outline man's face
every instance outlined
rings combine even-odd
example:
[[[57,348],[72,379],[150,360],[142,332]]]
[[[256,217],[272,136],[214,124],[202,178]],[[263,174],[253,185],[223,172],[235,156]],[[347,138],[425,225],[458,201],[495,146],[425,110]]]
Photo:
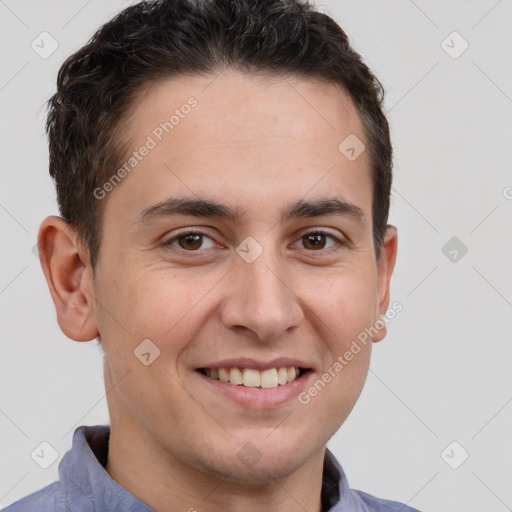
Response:
[[[364,140],[362,122],[347,95],[330,85],[298,80],[264,80],[229,71],[213,79],[189,77],[163,82],[149,89],[139,100],[127,122],[132,151],[156,143],[106,198],[101,248],[96,273],[94,315],[105,355],[105,374],[112,428],[143,440],[148,448],[163,451],[169,460],[240,481],[265,481],[289,475],[323,447],[347,417],[362,390],[370,361],[371,343],[367,343],[342,370],[306,404],[300,402],[299,393],[307,391],[366,328],[372,326],[387,307],[386,280],[380,274],[372,239],[372,188],[368,150],[351,162],[337,147],[351,133]],[[212,379],[197,369],[216,369],[220,366],[256,368],[299,366],[310,370],[293,383],[267,388],[246,387]],[[169,215],[169,209],[147,210],[167,200],[183,198],[215,202],[239,213],[239,219],[221,215]],[[314,202],[332,199],[348,204],[337,213],[280,216],[296,202]],[[155,129],[178,109],[181,115],[170,132]],[[144,339],[148,354],[139,358],[134,353]],[[262,458],[255,464],[242,462],[247,454]],[[191,96],[198,102],[193,108],[181,108]],[[154,346],[161,352],[149,365],[142,364],[155,357]]]

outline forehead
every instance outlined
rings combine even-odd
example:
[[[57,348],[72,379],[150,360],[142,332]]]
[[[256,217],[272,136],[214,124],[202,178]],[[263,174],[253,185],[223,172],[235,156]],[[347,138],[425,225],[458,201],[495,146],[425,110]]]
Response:
[[[315,79],[302,79],[292,76],[277,76],[266,74],[249,74],[227,69],[216,75],[200,76],[182,76],[145,85],[136,96],[127,123],[132,138],[151,131],[159,124],[170,120],[174,112],[180,118],[172,121],[172,133],[176,138],[189,127],[197,137],[206,142],[230,142],[234,144],[267,136],[286,136],[319,141],[330,135],[334,142],[344,134],[355,133],[363,136],[363,128],[360,117],[349,95],[339,85]],[[187,108],[186,103],[192,96],[197,104],[192,110]],[[190,119],[185,124],[183,114]],[[194,114],[188,117],[189,110]],[[193,134],[188,131],[187,138]]]
[[[125,202],[140,211],[171,196],[198,194],[218,198],[230,198],[242,206],[250,205],[251,198],[266,197],[274,203],[280,200],[287,203],[314,192],[324,196],[328,193],[338,194],[365,209],[371,205],[370,163],[366,150],[353,162],[340,152],[339,145],[348,137],[355,136],[366,144],[362,122],[348,94],[336,85],[291,77],[264,77],[229,70],[209,77],[186,76],[160,82],[145,88],[138,96],[125,123],[130,147],[125,163],[133,152],[144,147],[150,147],[125,179],[114,190],[113,197],[125,190]]]

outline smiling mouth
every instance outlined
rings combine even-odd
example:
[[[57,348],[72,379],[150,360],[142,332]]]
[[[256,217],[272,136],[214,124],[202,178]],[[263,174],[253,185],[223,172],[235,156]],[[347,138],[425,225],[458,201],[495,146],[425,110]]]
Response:
[[[285,367],[268,369],[263,371],[249,368],[235,368],[198,368],[196,371],[207,377],[237,386],[268,389],[283,386],[293,381],[305,373],[312,370],[299,367]]]

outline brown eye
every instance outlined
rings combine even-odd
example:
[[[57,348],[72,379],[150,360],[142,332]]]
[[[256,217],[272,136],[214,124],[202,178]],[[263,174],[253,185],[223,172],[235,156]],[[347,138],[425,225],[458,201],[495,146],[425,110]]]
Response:
[[[211,238],[204,233],[196,231],[190,231],[188,232],[179,234],[170,239],[164,243],[164,247],[165,246],[175,247],[189,252],[198,252],[202,249],[207,249],[215,246],[215,244]],[[205,243],[205,239],[210,241],[210,246],[204,247]]]
[[[305,242],[304,243],[305,247],[309,249],[323,249],[325,245],[325,235],[320,233],[312,233],[306,235],[302,237]]]
[[[335,241],[334,245],[339,242],[335,237],[326,233],[320,232],[310,232],[301,237],[304,247],[309,250],[318,251],[326,248],[326,240],[329,238]]]
[[[186,250],[190,249],[194,250],[199,249],[202,243],[202,235],[198,234],[190,233],[177,238],[179,246]]]

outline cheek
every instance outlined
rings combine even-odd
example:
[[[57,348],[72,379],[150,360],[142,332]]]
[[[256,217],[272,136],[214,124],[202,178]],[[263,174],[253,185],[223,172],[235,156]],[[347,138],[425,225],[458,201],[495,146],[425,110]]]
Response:
[[[314,385],[315,389],[310,389],[312,395],[321,394],[322,398],[318,400],[317,406],[323,409],[322,413],[337,421],[344,420],[354,405],[362,390],[366,378],[370,360],[372,344],[368,329],[373,325],[376,299],[376,289],[371,266],[357,271],[353,268],[333,275],[332,279],[323,281],[325,284],[316,287],[309,303],[313,314],[309,317],[318,319],[315,328],[322,340],[318,348],[322,354],[322,370],[317,377],[327,383],[315,381]]]
[[[372,343],[368,330],[374,321],[375,288],[361,280],[353,282],[347,279],[335,281],[324,291],[324,298],[317,296],[314,306],[314,313],[321,321],[317,324],[316,329],[321,339],[318,349],[322,354],[322,369],[302,396],[302,403],[306,403],[316,411],[312,416],[320,416],[325,419],[325,424],[333,427],[343,423],[350,413],[362,391],[367,375],[370,360]]]
[[[373,323],[376,303],[376,288],[374,274],[370,267],[356,269],[344,269],[326,278],[316,280],[316,285],[313,280],[304,290],[310,289],[309,295],[304,295],[306,303],[313,309],[317,317],[321,319],[325,327],[332,332],[333,343],[342,345],[338,348],[343,348],[344,344],[355,337],[362,331]]]
[[[218,280],[204,273],[204,278],[193,278],[185,272],[178,274],[174,269],[142,268],[133,274],[133,279],[129,282],[124,282],[116,289],[112,288],[111,297],[115,301],[115,308],[129,335],[123,330],[118,330],[118,335],[125,339],[130,338],[135,346],[145,339],[150,339],[161,349],[161,355],[170,361],[177,358],[180,352],[195,335],[201,324],[199,315],[204,314],[204,305],[202,301]],[[118,297],[124,297],[124,303],[117,300]]]

